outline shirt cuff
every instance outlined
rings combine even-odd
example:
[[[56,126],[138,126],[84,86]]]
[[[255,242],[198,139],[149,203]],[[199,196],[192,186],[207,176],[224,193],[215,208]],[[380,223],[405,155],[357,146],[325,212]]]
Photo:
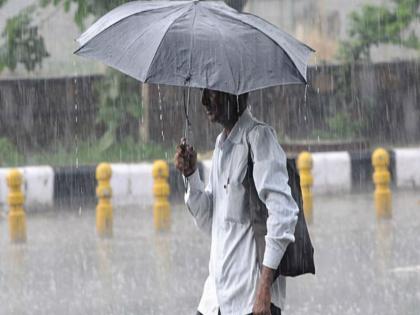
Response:
[[[271,269],[277,270],[280,264],[282,258],[284,254],[285,250],[281,249],[274,249],[270,247],[266,246],[264,254],[263,265]]]
[[[203,184],[201,181],[199,173],[198,168],[194,171],[194,173],[187,177],[183,176],[185,180],[186,179],[187,179],[189,186],[190,189],[196,189],[196,190],[201,188]]]

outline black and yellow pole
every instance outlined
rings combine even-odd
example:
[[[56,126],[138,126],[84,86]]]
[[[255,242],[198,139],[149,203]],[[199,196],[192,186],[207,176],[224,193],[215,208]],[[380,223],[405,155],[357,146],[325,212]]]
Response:
[[[20,171],[16,169],[12,169],[7,176],[7,183],[9,190],[8,198],[9,210],[8,218],[9,226],[9,230],[10,238],[12,242],[17,243],[26,242],[27,237],[26,232],[26,217],[23,206],[24,202],[24,195],[21,189],[23,177]]]
[[[96,177],[98,184],[96,190],[96,194],[98,199],[98,203],[96,209],[96,227],[98,236],[104,238],[108,237],[112,237],[113,231],[113,211],[111,202],[112,194],[112,189],[110,183],[112,172],[111,165],[107,163],[102,163],[97,166],[96,173]]]
[[[373,180],[375,185],[374,199],[375,201],[376,214],[377,218],[388,218],[392,217],[392,199],[390,187],[391,176],[389,170],[390,159],[389,154],[386,150],[382,148],[377,148],[372,155],[372,164],[374,168]]]
[[[313,197],[312,190],[313,180],[312,171],[313,165],[313,161],[311,153],[305,151],[300,153],[297,160],[297,165],[300,175],[300,180],[305,218],[308,223],[313,223]]]
[[[152,173],[154,180],[153,192],[155,197],[154,208],[153,206],[154,221],[155,229],[160,231],[164,230],[168,230],[170,227],[171,214],[170,211],[170,205],[168,199],[170,192],[170,187],[168,183],[169,173],[169,166],[165,161],[161,160],[156,160],[153,165]]]

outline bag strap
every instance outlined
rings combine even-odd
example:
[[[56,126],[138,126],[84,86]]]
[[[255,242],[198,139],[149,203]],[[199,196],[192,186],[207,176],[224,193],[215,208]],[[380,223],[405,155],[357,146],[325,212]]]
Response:
[[[262,268],[265,249],[265,235],[267,234],[267,230],[266,221],[268,216],[268,212],[264,202],[261,201],[258,195],[255,184],[253,176],[254,158],[251,145],[249,141],[248,134],[255,126],[263,124],[258,124],[247,130],[246,135],[246,141],[248,149],[248,154],[247,181],[249,185],[249,191],[248,196],[251,225],[256,243],[257,255],[257,261],[261,269]]]

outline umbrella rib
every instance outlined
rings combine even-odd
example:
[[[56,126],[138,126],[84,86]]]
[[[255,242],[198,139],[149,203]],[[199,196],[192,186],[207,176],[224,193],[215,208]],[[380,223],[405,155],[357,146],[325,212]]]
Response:
[[[125,49],[125,53],[123,53],[117,61],[116,64],[125,56],[127,52],[137,41],[138,40],[154,25],[152,24],[150,24],[144,31],[137,36],[136,37]],[[164,17],[166,18],[171,15],[177,13],[180,9],[178,10],[170,13],[166,16]],[[168,30],[173,23],[173,22],[168,26]],[[179,18],[178,16],[174,21]],[[151,65],[153,63],[153,59],[152,61]],[[185,14],[185,13],[186,12],[182,13]],[[159,45],[158,49],[160,47]],[[166,33],[165,34],[166,36]],[[163,39],[162,40],[163,42]]]
[[[161,47],[171,26],[181,18],[185,16],[191,9],[191,6],[190,8],[176,18],[170,23],[165,31],[164,35],[163,35],[158,47],[157,47],[155,55],[153,57],[148,70],[146,74],[144,81],[145,84],[150,77],[150,75],[149,73],[152,66],[155,61],[157,54],[157,53]]]
[[[238,17],[233,14],[227,14],[227,12],[221,12],[217,10],[215,10],[209,7],[208,9],[218,13],[219,14],[224,15],[248,26],[251,27],[259,32],[268,38],[272,41],[281,49],[282,49],[285,54],[289,59],[295,67],[297,71],[304,81],[307,84],[307,80],[305,76],[300,72],[298,66],[297,68],[296,62],[292,59],[290,55],[285,48],[284,48],[274,39],[265,32],[256,26],[252,24],[247,21],[245,21]],[[273,26],[272,24],[254,15],[251,14],[241,13],[249,17],[256,18],[258,18],[267,23]],[[313,49],[308,46],[304,44],[299,42],[302,45],[312,52],[314,51]],[[279,30],[289,36],[288,34],[277,28]]]
[[[191,69],[192,65],[193,53],[194,39],[195,35],[194,30],[196,21],[196,17],[197,13],[196,5],[193,5],[194,9],[194,15],[192,23],[192,31],[190,45],[190,49],[189,68],[189,73],[186,75],[189,76],[185,79],[190,81],[191,77]]]
[[[220,30],[216,24],[215,27],[215,28],[220,35],[223,40],[223,42],[221,46],[225,54],[227,62],[227,64],[229,68],[233,83],[235,85],[236,91],[236,95],[239,91],[239,86],[236,86],[235,81],[235,80],[231,64],[229,58],[229,54],[227,53],[225,48],[223,44],[225,42],[225,38],[223,34]]]
[[[239,19],[235,17],[232,17],[252,27],[260,32],[277,44],[284,52],[286,56],[287,56],[298,71],[298,72],[303,79],[305,83],[307,83],[306,72],[307,71],[305,68],[305,75],[302,74],[297,66],[295,61],[291,57],[288,51],[283,47],[273,38],[256,26],[253,25],[245,21]],[[251,18],[256,18],[261,20],[265,22],[279,30],[286,36],[290,37],[293,40],[297,41],[296,39],[292,37],[287,33],[276,27],[274,25],[267,21],[257,16],[250,14],[243,14]],[[315,51],[315,50],[303,43],[299,42],[299,43],[307,48],[311,53]],[[303,62],[306,66],[307,69],[307,62]]]
[[[128,18],[132,17],[132,16],[150,12],[153,11],[160,10],[166,7],[157,7],[155,8],[151,8],[147,10],[136,12],[134,12],[118,20],[114,21],[109,25],[108,25],[103,29],[93,36],[87,40],[86,40],[84,44],[80,46],[77,50],[74,51],[74,54],[76,54],[82,49],[90,42],[98,36],[116,24],[121,22]],[[81,35],[77,41],[87,32],[88,32],[90,28],[94,26],[99,20],[94,24]],[[180,4],[178,5],[173,5],[173,7],[183,6],[186,4]]]

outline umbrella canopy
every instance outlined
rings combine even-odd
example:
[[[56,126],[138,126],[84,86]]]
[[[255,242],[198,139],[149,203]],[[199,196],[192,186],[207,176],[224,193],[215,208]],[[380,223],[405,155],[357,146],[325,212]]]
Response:
[[[226,5],[223,1],[135,1],[119,6],[102,17],[77,39],[81,47],[74,53],[99,60],[116,69],[145,83],[151,83],[212,89],[238,95],[250,91],[277,85],[300,83],[306,83],[307,61],[313,50],[271,24],[254,15],[240,13]]]

